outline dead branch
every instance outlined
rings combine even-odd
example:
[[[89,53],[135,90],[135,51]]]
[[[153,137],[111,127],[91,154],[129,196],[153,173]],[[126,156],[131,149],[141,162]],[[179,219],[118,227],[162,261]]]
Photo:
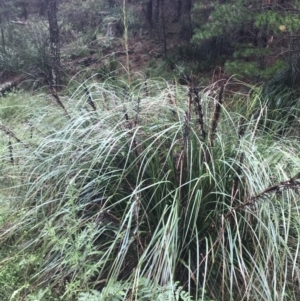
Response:
[[[233,208],[226,214],[225,218],[229,217],[233,211],[236,211],[241,209],[247,206],[252,205],[260,199],[268,195],[273,192],[278,193],[284,190],[290,189],[295,190],[298,194],[298,189],[300,186],[300,182],[296,180],[300,178],[300,173],[286,181],[283,181],[268,187],[259,193],[254,196],[253,196],[246,200],[241,204]]]

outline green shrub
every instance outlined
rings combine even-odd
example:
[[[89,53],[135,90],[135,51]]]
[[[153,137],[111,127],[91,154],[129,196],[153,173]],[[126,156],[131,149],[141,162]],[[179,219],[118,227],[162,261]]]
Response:
[[[19,72],[25,69],[28,70],[32,67],[39,67],[42,71],[47,71],[49,62],[48,43],[47,39],[48,35],[47,28],[43,22],[32,19],[25,27],[18,27],[18,25],[8,25],[4,33],[7,38],[6,46],[0,48],[0,61],[1,71],[12,72]]]

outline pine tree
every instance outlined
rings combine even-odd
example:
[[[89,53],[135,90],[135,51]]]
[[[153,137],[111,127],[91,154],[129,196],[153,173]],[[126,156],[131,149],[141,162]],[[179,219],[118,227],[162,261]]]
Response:
[[[244,75],[255,76],[259,80],[267,77],[281,68],[286,61],[291,61],[294,54],[299,53],[298,41],[295,37],[300,28],[300,20],[299,5],[296,0],[287,1],[271,0],[236,0],[222,1],[215,0],[211,1],[197,1],[194,8],[193,19],[196,28],[194,32],[193,43],[200,44],[207,40],[217,38],[222,39],[229,45],[233,56],[233,60],[226,60],[225,69],[230,73],[239,73]],[[220,49],[216,50],[220,54],[224,53],[224,43],[218,43]]]

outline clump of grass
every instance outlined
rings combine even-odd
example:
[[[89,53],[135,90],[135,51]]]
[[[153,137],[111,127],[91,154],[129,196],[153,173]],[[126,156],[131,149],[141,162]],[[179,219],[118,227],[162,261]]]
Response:
[[[1,242],[16,241],[23,245],[26,252],[32,252],[42,258],[39,268],[28,275],[32,290],[48,285],[65,300],[94,294],[91,288],[104,292],[123,283],[129,288],[113,292],[120,300],[146,298],[148,290],[138,281],[147,281],[157,296],[163,287],[171,289],[175,301],[179,285],[186,294],[184,300],[246,300],[271,300],[282,299],[287,295],[293,299],[298,293],[299,227],[298,194],[300,162],[298,158],[299,144],[288,137],[277,136],[257,124],[266,116],[255,112],[243,116],[238,112],[226,110],[223,104],[227,101],[222,87],[217,100],[209,90],[200,91],[197,87],[173,85],[160,79],[118,84],[87,82],[79,87],[72,98],[79,100],[68,113],[70,117],[55,125],[55,132],[40,140],[32,155],[28,155],[19,174],[22,179],[16,194],[15,212],[10,216],[11,224],[0,236]]]

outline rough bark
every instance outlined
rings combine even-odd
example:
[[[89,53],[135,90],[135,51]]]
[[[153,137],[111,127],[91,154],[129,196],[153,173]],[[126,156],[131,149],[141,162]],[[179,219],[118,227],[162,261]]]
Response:
[[[51,63],[51,84],[52,88],[58,89],[59,88],[60,80],[60,52],[59,33],[59,29],[57,19],[57,1],[55,0],[47,0],[47,4],[48,4],[47,8],[49,27],[50,41]]]
[[[164,0],[161,0],[161,18],[162,34],[163,43],[164,55],[168,54],[167,53],[167,43],[166,32],[166,28],[165,13]]]

